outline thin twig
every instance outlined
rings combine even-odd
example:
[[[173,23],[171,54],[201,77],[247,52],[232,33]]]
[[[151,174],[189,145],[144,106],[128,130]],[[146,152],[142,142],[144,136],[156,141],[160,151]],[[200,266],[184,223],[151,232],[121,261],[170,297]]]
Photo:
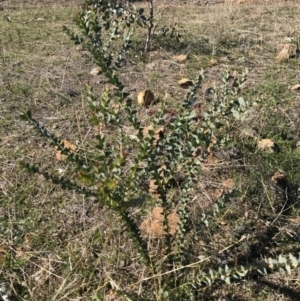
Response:
[[[153,8],[153,0],[148,0],[149,4],[150,15],[149,18],[149,24],[148,28],[146,41],[144,51],[145,55],[148,51],[150,51],[151,38],[152,34],[153,24],[153,17],[154,19],[153,13],[154,15]]]

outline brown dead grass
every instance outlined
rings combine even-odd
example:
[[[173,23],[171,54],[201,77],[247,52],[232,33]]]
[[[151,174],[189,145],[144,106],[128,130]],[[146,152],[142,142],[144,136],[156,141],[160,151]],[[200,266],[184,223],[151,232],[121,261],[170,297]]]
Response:
[[[72,26],[71,19],[81,1],[17,1],[7,0],[0,3],[4,9],[1,14],[8,14],[12,20],[11,24],[1,20],[0,30],[2,67],[0,65],[1,166],[0,197],[3,201],[0,205],[0,281],[7,281],[16,287],[21,284],[21,293],[25,300],[90,300],[96,296],[100,300],[113,296],[116,287],[129,288],[134,292],[142,289],[136,284],[147,276],[141,264],[137,263],[135,250],[126,233],[120,233],[121,226],[117,217],[89,199],[69,193],[62,192],[38,176],[30,177],[19,168],[20,161],[26,160],[63,175],[71,172],[67,163],[55,161],[55,152],[25,123],[19,120],[18,115],[26,109],[31,108],[36,118],[59,137],[75,143],[77,139],[81,140],[80,150],[88,149],[89,142],[98,132],[98,128],[89,124],[89,111],[84,102],[84,87],[87,82],[97,91],[101,90],[106,80],[100,75],[90,75],[90,70],[95,66],[83,57],[81,52],[76,50],[61,31],[61,26],[65,24]],[[287,92],[289,86],[299,83],[299,57],[280,64],[276,63],[277,45],[290,38],[299,43],[300,29],[300,4],[296,1],[272,1],[257,4],[229,5],[191,1],[186,4],[173,2],[165,12],[170,24],[177,22],[185,38],[184,49],[177,53],[171,49],[163,48],[163,43],[157,43],[146,62],[134,56],[123,71],[121,76],[135,99],[141,90],[150,89],[155,92],[155,97],[164,100],[166,104],[176,110],[185,94],[176,82],[184,77],[193,78],[201,67],[205,69],[206,78],[199,95],[205,107],[205,92],[207,88],[220,83],[220,74],[227,68],[240,71],[249,68],[249,78],[244,92],[251,98],[261,96],[264,101],[283,95],[287,104],[278,105],[277,112],[286,123],[292,120],[291,131],[295,140],[298,134],[300,93]],[[278,215],[276,210],[268,216],[255,194],[251,200],[245,192],[239,199],[233,198],[230,206],[203,234],[194,245],[201,255],[216,254],[216,264],[245,264],[255,252],[270,255],[277,254],[278,246],[262,244],[272,238],[295,235],[299,222],[289,223],[283,222],[289,218],[285,216],[275,227],[269,227]],[[221,196],[226,196],[234,183],[237,189],[247,183],[250,191],[252,178],[237,172],[245,169],[245,163],[235,159],[224,159],[211,152],[202,166],[205,177],[196,184],[195,197],[190,205],[191,223],[196,225],[203,213],[207,213]],[[247,300],[296,300],[299,293],[299,275],[297,270],[290,276],[280,274],[242,286],[220,287],[213,292],[206,290],[209,299],[237,300],[242,297]],[[270,115],[265,107],[259,110],[254,107],[243,124],[244,137],[262,138]],[[149,240],[149,247],[153,256],[158,255],[162,247]],[[140,108],[140,115],[146,126],[151,117],[146,108]],[[247,240],[237,245],[237,237],[247,225]],[[183,62],[174,61],[173,56],[185,52],[189,58]],[[277,91],[278,82],[282,83],[284,90]],[[262,184],[277,190],[273,183]],[[216,59],[218,63],[210,65],[211,59]],[[270,236],[270,230],[278,232]],[[220,252],[232,245],[227,251]]]

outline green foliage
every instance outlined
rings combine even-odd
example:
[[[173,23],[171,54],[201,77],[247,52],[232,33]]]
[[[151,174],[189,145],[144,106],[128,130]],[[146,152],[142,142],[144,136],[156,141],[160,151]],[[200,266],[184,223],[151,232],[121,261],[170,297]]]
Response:
[[[212,285],[216,281],[224,281],[228,284],[230,284],[232,279],[243,279],[248,275],[252,273],[259,273],[265,275],[271,271],[284,271],[291,275],[291,269],[299,267],[300,261],[300,257],[298,258],[291,254],[287,256],[280,255],[277,259],[272,258],[268,258],[265,260],[255,262],[250,265],[246,266],[237,266],[233,268],[226,266],[223,268],[219,267],[217,271],[210,269],[208,273],[203,273],[194,281],[193,285],[201,286],[204,285]]]
[[[269,270],[282,268],[289,272],[292,267],[297,267],[300,260],[291,255],[288,257],[280,256],[278,260],[270,259],[246,266],[220,268],[216,271],[212,269],[207,273],[203,272],[198,277],[188,276],[188,267],[192,265],[187,254],[190,246],[187,240],[189,217],[188,204],[191,199],[195,183],[199,177],[202,158],[196,155],[199,147],[214,147],[226,145],[230,138],[228,133],[240,119],[240,115],[248,105],[240,95],[241,88],[246,79],[246,74],[240,79],[232,78],[228,71],[222,76],[222,86],[211,88],[208,92],[208,107],[202,116],[199,115],[199,101],[197,91],[204,78],[203,71],[196,77],[180,108],[175,113],[160,105],[151,120],[151,125],[145,135],[145,127],[132,100],[124,90],[124,86],[118,73],[124,62],[131,45],[135,26],[146,23],[142,10],[134,10],[106,1],[87,1],[81,13],[77,15],[75,22],[80,30],[79,34],[63,28],[75,44],[82,44],[89,51],[91,58],[100,68],[108,83],[112,84],[116,89],[105,88],[98,97],[90,86],[86,86],[86,99],[91,111],[91,121],[100,128],[95,144],[97,149],[95,156],[73,152],[65,146],[63,142],[38,123],[32,116],[30,110],[21,116],[32,125],[73,163],[76,169],[72,180],[49,173],[24,163],[29,172],[44,174],[45,178],[62,187],[92,197],[118,214],[124,224],[136,247],[139,257],[152,274],[148,281],[160,279],[163,288],[156,293],[158,299],[168,299],[169,290],[180,290],[184,287],[190,287],[206,285],[222,280],[229,284],[231,279],[240,279],[251,272],[259,272],[264,273]],[[167,233],[165,241],[166,247],[161,258],[151,255],[147,242],[142,236],[139,229],[139,221],[133,217],[129,209],[136,206],[136,200],[146,194],[149,199],[154,198],[146,188],[150,181],[154,181],[157,197],[156,203],[163,208],[164,224]],[[167,216],[176,207],[180,217],[179,228],[175,238],[171,236]],[[187,275],[178,286],[178,278],[179,269]],[[127,135],[126,128],[131,128],[132,135]],[[207,217],[203,217],[204,224],[208,224]],[[166,265],[159,265],[163,261],[167,261]],[[170,266],[181,267],[170,270]],[[170,193],[174,189],[179,193]]]
[[[214,136],[219,145],[224,145],[229,139],[228,133],[230,128],[234,128],[232,117],[233,116],[235,120],[240,120],[240,115],[250,104],[246,103],[244,99],[239,96],[242,87],[246,79],[247,72],[244,73],[241,78],[233,78],[227,70],[222,77],[222,84],[218,87],[209,88],[207,92],[207,97],[211,104],[204,114],[204,120],[202,124],[203,131],[208,133],[210,136],[210,142]]]

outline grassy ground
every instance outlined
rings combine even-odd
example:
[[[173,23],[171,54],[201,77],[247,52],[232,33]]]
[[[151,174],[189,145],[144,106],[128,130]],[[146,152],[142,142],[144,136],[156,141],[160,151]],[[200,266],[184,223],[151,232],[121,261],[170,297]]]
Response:
[[[147,293],[158,289],[142,281],[149,273],[136,258],[136,251],[118,218],[106,208],[81,195],[63,191],[40,176],[30,176],[19,166],[22,161],[34,163],[47,170],[64,173],[70,172],[68,163],[56,160],[55,151],[25,122],[20,120],[19,115],[30,108],[35,118],[60,138],[75,142],[79,140],[85,148],[99,130],[89,123],[89,109],[84,100],[86,82],[99,92],[105,84],[105,78],[89,74],[94,66],[68,39],[62,31],[63,24],[73,28],[72,19],[81,1],[2,1],[0,15],[0,147],[0,283],[7,282],[22,300],[129,300],[116,294],[117,287],[133,294],[141,294],[133,300],[143,300],[143,294],[150,300],[156,300]],[[275,59],[282,44],[292,41],[300,47],[300,5],[295,1],[273,1],[267,4],[227,5],[222,4],[204,5],[195,3],[179,4],[174,2],[166,8],[160,3],[155,3],[155,10],[165,16],[159,22],[177,26],[182,35],[182,44],[156,36],[149,57],[143,58],[139,55],[145,35],[140,33],[134,44],[134,52],[120,75],[134,98],[140,90],[149,88],[172,108],[178,107],[185,93],[176,83],[183,77],[193,78],[203,67],[206,77],[198,95],[203,101],[203,111],[206,107],[205,91],[215,85],[220,85],[221,74],[227,69],[241,74],[245,69],[249,69],[248,78],[242,94],[244,99],[255,104],[246,113],[245,117],[232,132],[230,145],[210,153],[203,166],[203,171],[195,188],[195,197],[189,205],[191,223],[196,228],[203,213],[209,215],[220,197],[228,201],[225,209],[212,218],[210,227],[203,229],[191,252],[197,253],[198,259],[212,256],[209,266],[246,264],[266,257],[299,252],[299,226],[300,136],[300,92],[290,87],[300,83],[300,64],[299,53],[293,58],[279,62]],[[197,297],[183,300],[300,300],[299,269],[295,269],[291,274],[277,273],[267,277],[256,276],[244,282],[199,289]],[[257,149],[257,144],[263,139],[269,139],[276,143],[277,149],[272,152]],[[149,248],[154,256],[160,252],[160,238],[149,241]],[[184,52],[189,56],[184,63],[175,62],[173,56]],[[205,265],[195,270],[195,274],[207,271]]]

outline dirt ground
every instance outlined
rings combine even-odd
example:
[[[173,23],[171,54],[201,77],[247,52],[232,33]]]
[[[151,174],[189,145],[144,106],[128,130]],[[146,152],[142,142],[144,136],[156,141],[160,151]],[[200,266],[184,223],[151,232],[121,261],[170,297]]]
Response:
[[[0,5],[5,8],[20,7],[20,5],[25,6],[45,7],[58,6],[77,6],[85,2],[81,0],[63,0],[59,1],[51,0],[31,0],[27,1],[17,0],[0,0]],[[277,0],[184,0],[180,1],[176,0],[167,0],[162,1],[158,0],[154,0],[154,5],[164,4],[169,5],[183,5],[187,4],[192,5],[210,5],[221,4],[225,3],[226,4],[261,3],[274,3],[279,1]],[[133,4],[141,2],[139,1],[132,1]],[[280,0],[281,2],[285,0]]]
[[[246,264],[268,257],[299,250],[299,207],[291,207],[287,213],[280,212],[292,191],[299,199],[300,133],[300,90],[290,88],[300,83],[300,64],[299,51],[291,58],[278,62],[275,58],[286,43],[300,44],[300,1],[269,0],[253,1],[208,0],[162,1],[154,0],[155,8],[168,7],[159,23],[176,24],[183,37],[182,45],[156,35],[151,53],[145,59],[140,56],[145,36],[144,32],[137,34],[132,55],[128,55],[128,64],[120,71],[120,76],[134,101],[141,90],[150,89],[174,111],[179,108],[186,93],[177,83],[182,78],[194,79],[202,68],[206,74],[197,96],[204,106],[212,102],[207,94],[211,88],[220,86],[222,74],[228,69],[232,78],[239,77],[248,69],[248,77],[242,91],[245,101],[252,104],[241,123],[235,123],[230,135],[234,147],[209,154],[203,165],[203,172],[195,184],[195,196],[189,204],[189,217],[191,225],[197,224],[201,232],[195,243],[195,261],[210,255],[215,266]],[[115,295],[117,284],[123,289],[135,293],[142,289],[152,291],[155,286],[136,287],[137,283],[150,275],[137,260],[136,251],[119,218],[109,210],[93,200],[69,191],[63,191],[39,175],[30,175],[22,169],[20,163],[25,161],[37,165],[40,169],[60,174],[71,175],[69,162],[60,160],[55,149],[26,122],[20,119],[20,115],[30,108],[35,119],[61,139],[67,139],[89,155],[96,150],[91,143],[99,133],[99,127],[90,123],[90,110],[86,102],[86,86],[87,82],[99,95],[107,81],[103,75],[92,75],[91,71],[95,66],[82,50],[77,49],[62,30],[62,25],[73,26],[72,19],[83,0],[0,0],[0,118],[0,282],[5,281],[15,287],[22,286],[23,292],[19,294],[25,300],[65,301],[74,300],[122,300]],[[219,285],[215,291],[209,288],[196,300],[254,300],[279,301],[300,300],[299,267],[291,274],[274,274],[269,277],[259,277],[227,286]],[[261,140],[265,142],[276,141],[280,152],[265,152],[256,148],[256,143]],[[160,255],[162,240],[148,239],[149,247],[154,257]],[[281,190],[274,183],[276,172],[281,180],[287,178],[291,186]],[[145,124],[151,117],[151,109],[136,107]],[[212,212],[220,198],[229,204]],[[209,216],[210,227],[203,227],[203,215]],[[194,271],[196,275],[209,269],[208,264]],[[183,61],[178,60],[178,54],[187,56]],[[148,6],[142,2],[135,2],[137,6]],[[227,198],[230,190],[235,193]],[[236,154],[234,148],[242,150]]]

